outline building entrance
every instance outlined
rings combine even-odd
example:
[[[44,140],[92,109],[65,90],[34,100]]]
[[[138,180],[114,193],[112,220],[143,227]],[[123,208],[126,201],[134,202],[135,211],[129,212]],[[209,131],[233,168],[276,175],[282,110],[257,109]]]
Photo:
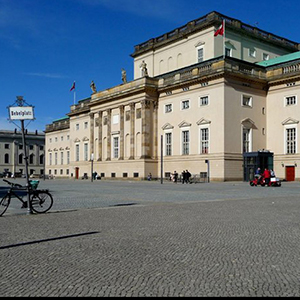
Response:
[[[260,151],[256,152],[247,152],[243,154],[244,160],[244,181],[248,182],[254,179],[255,171],[259,166],[262,172],[265,168],[272,169],[273,169],[273,153],[272,153],[268,151]]]
[[[295,167],[293,166],[286,166],[286,181],[295,181]]]

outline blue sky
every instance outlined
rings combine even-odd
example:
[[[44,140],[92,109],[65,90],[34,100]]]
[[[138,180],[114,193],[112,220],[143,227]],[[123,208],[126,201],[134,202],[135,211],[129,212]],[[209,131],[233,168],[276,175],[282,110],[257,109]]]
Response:
[[[99,91],[121,84],[121,68],[127,70],[127,80],[133,80],[133,60],[130,56],[134,50],[134,46],[184,25],[188,22],[203,16],[213,10],[272,33],[300,43],[300,25],[299,21],[300,1],[256,0],[249,1],[217,0],[213,1],[193,0],[6,0],[0,0],[0,129],[14,129],[16,126],[8,121],[7,107],[15,102],[17,96],[22,95],[27,102],[35,107],[36,120],[28,125],[29,130],[44,130],[46,125],[68,113],[73,102],[73,94],[70,90],[72,83],[76,80],[76,100],[84,99],[91,95],[90,83],[93,79]]]

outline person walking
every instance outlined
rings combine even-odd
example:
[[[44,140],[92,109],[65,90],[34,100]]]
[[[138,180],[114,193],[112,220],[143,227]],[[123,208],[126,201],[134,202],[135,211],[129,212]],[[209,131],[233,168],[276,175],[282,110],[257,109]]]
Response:
[[[191,182],[190,181],[191,174],[187,169],[186,172],[186,182],[187,184]]]
[[[173,182],[177,184],[178,178],[178,174],[175,170],[173,176],[174,180],[175,181]]]
[[[186,180],[186,173],[183,169],[183,171],[181,175],[182,184],[184,184]]]

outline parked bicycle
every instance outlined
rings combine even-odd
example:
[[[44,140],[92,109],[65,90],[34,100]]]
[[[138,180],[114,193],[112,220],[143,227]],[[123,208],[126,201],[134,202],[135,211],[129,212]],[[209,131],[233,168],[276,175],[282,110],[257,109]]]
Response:
[[[27,196],[29,192],[29,201],[32,211],[36,213],[45,213],[50,210],[53,204],[53,198],[48,190],[41,190],[37,189],[39,181],[35,181],[33,180],[29,181],[30,185],[29,184],[29,189],[26,187],[19,184],[13,183],[4,179],[2,180],[11,186],[7,188],[5,187],[0,187],[0,198],[3,197],[0,201],[0,217],[4,214],[9,206],[12,198],[16,198],[22,202],[22,208],[28,208]],[[26,200],[23,200],[24,196]]]

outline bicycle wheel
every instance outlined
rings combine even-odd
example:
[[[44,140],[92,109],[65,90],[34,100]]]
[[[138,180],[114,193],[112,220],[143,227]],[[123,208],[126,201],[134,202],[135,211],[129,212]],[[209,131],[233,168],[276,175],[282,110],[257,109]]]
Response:
[[[0,204],[0,216],[2,216],[4,214],[8,207],[10,203],[11,197],[10,199],[10,195],[6,195],[1,199]]]
[[[53,204],[53,200],[52,196],[49,192],[43,191],[37,191],[33,194],[31,195],[30,200],[32,210],[37,213],[45,213],[50,210]]]

